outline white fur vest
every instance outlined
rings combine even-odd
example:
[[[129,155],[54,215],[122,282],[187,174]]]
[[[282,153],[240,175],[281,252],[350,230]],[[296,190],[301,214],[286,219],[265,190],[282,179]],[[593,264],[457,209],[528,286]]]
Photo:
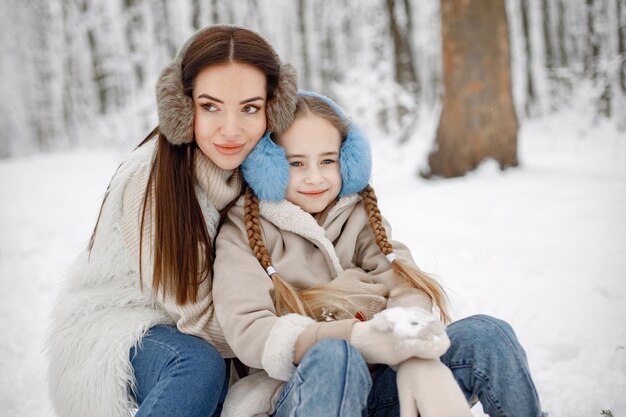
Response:
[[[152,298],[150,291],[140,291],[138,272],[134,269],[120,231],[124,190],[134,173],[149,166],[154,150],[154,144],[150,143],[134,150],[120,166],[110,184],[99,222],[96,238],[91,253],[86,250],[81,253],[68,272],[52,314],[48,341],[49,383],[51,400],[59,417],[129,417],[136,406],[129,392],[135,382],[129,356],[130,349],[138,344],[148,329],[155,325],[174,322],[161,305]],[[199,198],[205,216],[212,215],[207,221],[218,222],[219,216],[214,207],[206,207],[209,199]]]

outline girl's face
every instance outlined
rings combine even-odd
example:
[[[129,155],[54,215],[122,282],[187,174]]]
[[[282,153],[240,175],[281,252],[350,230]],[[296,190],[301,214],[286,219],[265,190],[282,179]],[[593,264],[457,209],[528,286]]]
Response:
[[[290,166],[290,177],[286,194],[286,199],[309,213],[314,214],[321,212],[332,202],[336,199],[341,189],[342,183],[339,167],[339,155],[341,143],[341,137],[339,132],[328,120],[316,115],[309,114],[297,117],[289,128],[278,140],[278,144],[285,149]]]
[[[266,76],[258,69],[249,65],[234,62],[207,67],[197,75],[192,92],[195,110],[194,127],[195,139],[201,151],[219,167],[228,170],[238,168],[266,131]]]

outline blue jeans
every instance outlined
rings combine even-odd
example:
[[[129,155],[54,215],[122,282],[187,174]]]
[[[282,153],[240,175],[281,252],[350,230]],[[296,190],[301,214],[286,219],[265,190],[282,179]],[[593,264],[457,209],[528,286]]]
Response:
[[[452,346],[440,360],[450,368],[457,382],[468,400],[474,397],[481,401],[484,410],[490,417],[542,417],[539,399],[529,371],[525,353],[510,326],[506,322],[484,315],[475,315],[453,323],[447,329]],[[341,416],[396,417],[400,415],[395,373],[390,367],[380,366],[370,375],[362,358],[357,351],[346,342],[337,340],[324,340],[313,346],[303,358],[292,378],[287,383],[277,403],[275,417],[298,416]]]
[[[228,375],[226,363],[212,345],[203,339],[182,333],[173,326],[159,325],[150,329],[137,348],[131,348],[130,357],[137,385],[132,393],[139,406],[135,417],[204,417],[219,416],[228,386]]]
[[[275,417],[300,416],[304,417],[359,416],[367,404],[367,395],[373,385],[368,368],[360,353],[345,340],[327,339],[319,342],[312,346],[302,359],[294,374],[284,387],[276,406]]]

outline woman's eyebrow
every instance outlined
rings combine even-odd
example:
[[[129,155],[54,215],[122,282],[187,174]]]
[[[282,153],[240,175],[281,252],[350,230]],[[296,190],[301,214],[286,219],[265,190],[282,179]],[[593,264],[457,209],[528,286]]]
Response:
[[[202,93],[204,94],[199,95],[198,98],[206,98],[210,100],[215,101],[219,103],[224,103],[223,101],[215,97]]]
[[[223,104],[223,100],[220,99],[203,93],[203,94],[199,95],[198,98],[204,98]],[[250,98],[240,101],[239,104],[245,104],[259,100],[264,100],[263,98],[259,96],[255,96],[255,97]]]
[[[263,98],[259,96],[256,96],[242,101],[238,104],[244,104],[252,102],[259,100],[264,100]]]

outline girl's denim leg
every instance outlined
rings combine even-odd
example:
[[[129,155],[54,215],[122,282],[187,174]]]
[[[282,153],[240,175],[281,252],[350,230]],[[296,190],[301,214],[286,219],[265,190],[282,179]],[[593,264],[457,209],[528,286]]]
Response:
[[[363,413],[363,417],[400,417],[398,393],[396,382],[396,372],[388,366],[381,365],[376,368],[372,374],[373,385],[369,394],[367,408]]]
[[[467,399],[475,396],[479,399],[485,412],[491,417],[541,417],[542,413],[538,394],[530,374],[525,352],[510,325],[504,321],[485,315],[475,315],[453,323],[447,329],[452,345],[440,360],[450,368]]]
[[[219,416],[227,387],[227,370],[224,361],[212,345],[203,339],[182,333],[172,326],[159,325],[150,329],[137,348],[132,348],[130,354],[136,382],[133,393],[139,407],[135,417],[169,417],[173,416],[202,417]]]
[[[302,417],[340,417],[361,416],[361,412],[366,406],[368,394],[372,383],[368,368],[359,352],[346,341],[340,340],[327,339],[316,343],[305,355],[291,378],[285,385],[276,406],[275,417],[297,416]]]

